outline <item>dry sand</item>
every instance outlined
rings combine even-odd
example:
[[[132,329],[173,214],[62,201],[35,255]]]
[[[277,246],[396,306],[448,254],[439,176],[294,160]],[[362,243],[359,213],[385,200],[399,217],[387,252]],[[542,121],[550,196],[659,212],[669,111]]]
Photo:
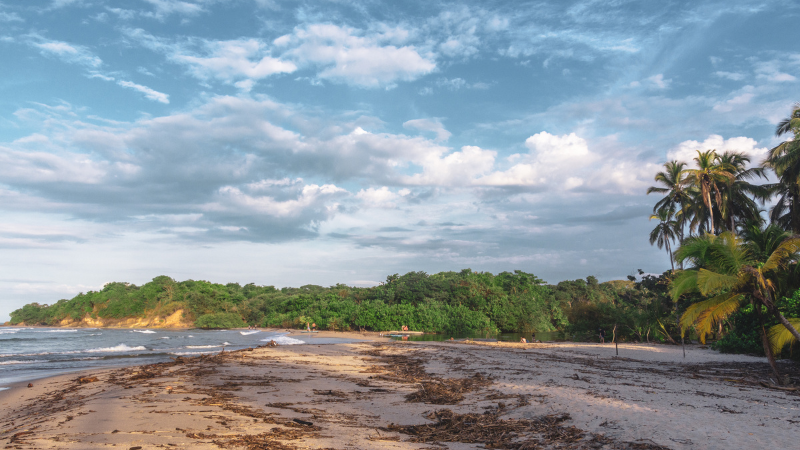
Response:
[[[90,373],[98,380],[80,383],[76,374],[37,380],[33,388],[18,386],[0,393],[0,441],[7,448],[120,449],[214,449],[218,448],[277,449],[436,449],[510,448],[751,449],[796,448],[800,439],[800,392],[771,389],[759,384],[769,380],[770,371],[763,358],[724,355],[696,346],[688,346],[685,361],[680,347],[653,345],[620,345],[618,358],[613,344],[495,344],[390,342],[371,336],[360,336],[374,339],[350,344],[277,346],[160,364]],[[797,365],[782,363],[785,370],[798,374]]]

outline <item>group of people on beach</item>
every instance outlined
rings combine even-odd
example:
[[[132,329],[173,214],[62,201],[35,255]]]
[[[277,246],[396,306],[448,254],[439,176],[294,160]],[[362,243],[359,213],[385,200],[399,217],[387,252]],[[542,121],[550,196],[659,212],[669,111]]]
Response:
[[[307,331],[310,332],[316,332],[317,330],[316,323],[311,323],[310,325],[307,321],[306,325]]]

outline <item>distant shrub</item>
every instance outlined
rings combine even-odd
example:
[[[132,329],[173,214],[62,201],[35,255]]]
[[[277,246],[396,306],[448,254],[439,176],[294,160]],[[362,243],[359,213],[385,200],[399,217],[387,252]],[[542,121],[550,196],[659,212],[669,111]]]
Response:
[[[213,314],[206,314],[197,318],[194,325],[198,328],[211,329],[218,329],[237,328],[244,327],[245,323],[237,313],[215,313]]]

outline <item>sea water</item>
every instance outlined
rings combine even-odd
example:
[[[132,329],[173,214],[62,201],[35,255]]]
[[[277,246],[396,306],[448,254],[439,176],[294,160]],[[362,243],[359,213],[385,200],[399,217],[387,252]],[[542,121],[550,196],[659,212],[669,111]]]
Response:
[[[100,367],[141,365],[164,361],[176,356],[195,356],[220,352],[224,347],[226,351],[262,345],[273,339],[280,345],[334,343],[342,339],[315,339],[304,336],[298,339],[286,336],[285,332],[273,332],[250,330],[201,330],[121,329],[0,327],[0,389],[7,387],[10,383],[33,380],[58,374]]]

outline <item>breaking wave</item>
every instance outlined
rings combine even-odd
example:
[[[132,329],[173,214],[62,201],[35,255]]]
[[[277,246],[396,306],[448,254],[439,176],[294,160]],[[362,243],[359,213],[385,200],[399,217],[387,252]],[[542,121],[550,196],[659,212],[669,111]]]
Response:
[[[114,352],[120,352],[137,351],[148,350],[143,346],[130,347],[125,344],[121,344],[111,347],[99,348],[87,350],[84,352],[91,353]]]

